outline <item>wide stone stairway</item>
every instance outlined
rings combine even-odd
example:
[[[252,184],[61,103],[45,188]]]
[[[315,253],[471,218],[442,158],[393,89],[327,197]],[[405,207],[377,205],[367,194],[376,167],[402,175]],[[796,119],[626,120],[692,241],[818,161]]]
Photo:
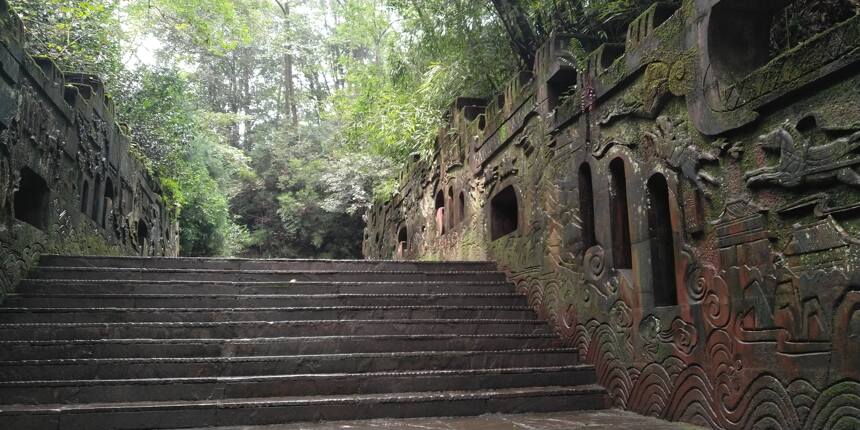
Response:
[[[514,413],[606,408],[606,391],[595,383],[594,367],[578,362],[576,350],[564,347],[546,323],[540,321],[492,263],[373,262],[359,261],[125,258],[44,256],[39,267],[0,308],[0,429],[132,429],[256,425],[302,421],[357,419],[384,417],[463,416],[495,412]]]

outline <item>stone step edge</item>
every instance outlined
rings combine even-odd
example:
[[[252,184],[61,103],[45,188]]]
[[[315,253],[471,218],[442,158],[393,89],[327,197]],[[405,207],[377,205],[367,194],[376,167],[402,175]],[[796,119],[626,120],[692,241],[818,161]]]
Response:
[[[72,271],[79,272],[123,272],[146,273],[203,273],[226,274],[312,274],[316,275],[333,274],[380,274],[403,275],[413,275],[417,274],[430,276],[447,275],[468,275],[487,274],[496,275],[505,273],[497,270],[475,271],[464,270],[450,271],[428,271],[406,270],[318,270],[312,269],[302,270],[246,269],[234,269],[160,268],[116,267],[88,266],[42,266],[37,269],[38,272],[68,272]]]
[[[157,363],[161,364],[184,363],[246,363],[290,360],[337,359],[354,359],[393,358],[455,356],[464,357],[486,355],[500,355],[504,354],[519,355],[562,353],[579,353],[577,348],[531,348],[529,349],[483,350],[446,350],[424,351],[372,352],[320,354],[269,355],[249,356],[188,357],[118,358],[89,358],[32,360],[0,361],[0,366],[72,365],[87,364],[150,364]]]
[[[60,339],[38,340],[0,340],[0,346],[11,345],[45,346],[64,345],[129,344],[175,344],[179,345],[194,344],[266,344],[288,342],[332,341],[355,340],[408,340],[422,340],[437,339],[441,340],[466,338],[471,339],[500,339],[504,338],[519,339],[559,339],[558,335],[553,333],[491,333],[487,334],[422,334],[400,335],[396,334],[384,335],[342,335],[320,336],[272,337],[240,338],[129,338],[107,339]]]
[[[391,306],[308,306],[286,307],[257,307],[245,308],[223,307],[93,307],[86,308],[76,307],[0,307],[0,314],[19,313],[82,313],[105,312],[244,312],[298,311],[337,310],[355,310],[359,311],[384,310],[494,310],[527,311],[533,309],[528,306],[463,305],[440,305],[436,306],[432,305],[424,306],[414,305],[395,305]]]
[[[316,382],[321,382],[326,379],[339,380],[346,378],[414,377],[477,376],[489,376],[517,374],[578,372],[584,372],[594,370],[594,366],[589,364],[574,364],[576,365],[555,366],[509,367],[470,369],[425,370],[337,373],[315,373],[269,375],[201,377],[159,378],[97,379],[0,381],[0,388],[25,388],[75,386],[158,385],[224,383],[248,383],[282,381],[288,382],[292,380],[312,379]]]
[[[78,404],[5,405],[0,405],[0,416],[19,415],[38,415],[70,413],[128,412],[141,412],[163,410],[202,409],[214,408],[223,409],[240,409],[264,407],[344,405],[363,403],[401,403],[446,402],[462,400],[499,399],[509,398],[584,395],[606,395],[607,391],[596,383],[576,386],[551,386],[493,389],[465,391],[442,391],[339,395],[254,398],[207,400],[185,401],[100,403]]]
[[[105,279],[73,279],[51,278],[27,278],[20,282],[27,285],[40,284],[57,284],[108,285],[112,284],[131,285],[159,285],[196,286],[200,285],[264,287],[271,287],[282,286],[286,288],[294,286],[361,286],[372,285],[376,286],[413,285],[465,286],[486,285],[513,286],[507,281],[418,281],[414,280],[392,281],[322,281],[298,280],[294,282],[286,281],[238,281],[216,280],[147,280],[133,279],[127,280]]]
[[[221,293],[211,294],[190,294],[186,293],[174,294],[119,293],[115,294],[106,294],[92,293],[78,294],[56,293],[32,293],[22,292],[6,294],[6,299],[16,299],[71,298],[78,299],[82,298],[97,299],[205,299],[301,299],[376,298],[382,299],[389,298],[419,298],[423,299],[442,298],[524,298],[525,296],[514,292],[506,293],[342,293],[320,294],[225,294]]]
[[[149,327],[205,327],[228,326],[234,325],[241,326],[263,325],[267,326],[280,325],[308,325],[331,324],[416,324],[462,324],[466,325],[483,324],[518,324],[541,325],[548,324],[544,321],[536,319],[396,319],[347,319],[343,320],[306,320],[284,321],[215,321],[193,322],[82,322],[78,323],[72,322],[48,323],[12,323],[0,324],[1,329],[56,327],[100,327],[104,328],[132,326]]]
[[[90,259],[113,260],[176,261],[214,261],[237,262],[278,262],[319,263],[347,263],[354,264],[358,263],[375,264],[416,264],[437,265],[460,264],[487,264],[496,265],[496,262],[489,260],[451,260],[439,261],[417,260],[379,260],[357,259],[303,259],[281,258],[242,258],[220,257],[153,257],[131,256],[98,256],[76,255],[41,254],[40,258],[48,259],[52,258],[57,259]]]

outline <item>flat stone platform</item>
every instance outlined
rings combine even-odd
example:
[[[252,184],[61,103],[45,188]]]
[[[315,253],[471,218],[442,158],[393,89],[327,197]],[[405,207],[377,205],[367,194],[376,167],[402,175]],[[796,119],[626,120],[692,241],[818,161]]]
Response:
[[[668,422],[654,418],[641,416],[630,412],[618,410],[604,410],[600,411],[583,411],[548,413],[518,414],[507,415],[503,414],[495,414],[472,417],[390,419],[380,419],[356,421],[343,421],[319,423],[297,423],[285,425],[245,427],[219,427],[217,430],[373,430],[377,429],[388,430],[577,430],[581,429],[594,430],[699,430],[703,428],[683,423]],[[216,430],[214,427],[196,430]]]

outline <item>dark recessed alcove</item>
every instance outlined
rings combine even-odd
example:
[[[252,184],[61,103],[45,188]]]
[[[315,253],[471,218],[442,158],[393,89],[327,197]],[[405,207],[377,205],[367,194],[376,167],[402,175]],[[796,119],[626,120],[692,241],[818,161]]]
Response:
[[[398,234],[398,243],[403,243],[404,245],[404,250],[408,244],[408,232],[406,226],[402,226],[399,231]]]
[[[409,249],[408,231],[406,226],[401,226],[398,232],[397,239],[397,245],[396,254],[401,257],[402,257],[405,252]]]
[[[80,208],[80,212],[87,213],[89,194],[89,181],[84,180],[82,185],[80,199],[81,197]]]
[[[491,201],[491,239],[495,240],[514,232],[518,229],[519,223],[519,215],[518,198],[515,190],[513,186],[508,186],[494,196]]]
[[[16,219],[29,224],[41,230],[46,230],[48,223],[49,205],[50,193],[46,181],[40,176],[30,169],[25,167],[21,169],[19,186],[14,195],[14,210]]]
[[[675,253],[668,187],[665,177],[660,174],[655,174],[647,182],[648,203],[649,239],[651,252],[652,286],[654,302],[655,306],[672,306],[678,304],[675,270]]]
[[[465,194],[462,190],[459,194],[458,203],[458,218],[459,222],[461,222],[465,220],[466,210]]]
[[[611,225],[613,257],[615,267],[619,269],[628,269],[632,268],[632,259],[628,204],[625,168],[623,159],[616,158],[609,164],[610,172],[610,199]]]
[[[563,98],[574,91],[578,83],[578,75],[574,69],[563,69],[547,81],[547,101],[548,111],[551,112],[557,108]]]
[[[439,190],[436,195],[435,200],[435,208],[434,212],[437,225],[438,234],[442,235],[446,233],[445,220],[445,197],[443,191]]]
[[[583,248],[586,250],[596,245],[596,233],[594,215],[594,199],[591,169],[587,163],[583,163],[579,169],[578,176],[579,202]]]
[[[109,177],[106,181],[104,195],[103,212],[102,210],[101,223],[102,227],[106,227],[107,223],[107,219],[112,211],[114,203],[115,197],[115,193],[113,183]]]
[[[139,220],[137,224],[137,240],[139,248],[139,252],[143,255],[147,255],[148,251],[147,246],[149,236],[147,224],[143,220]]]

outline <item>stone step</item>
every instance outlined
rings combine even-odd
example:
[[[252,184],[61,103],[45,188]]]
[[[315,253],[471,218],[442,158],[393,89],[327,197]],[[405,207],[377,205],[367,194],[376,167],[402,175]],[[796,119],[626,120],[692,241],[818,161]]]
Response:
[[[557,384],[572,385],[591,384],[595,382],[595,372],[591,365],[567,365],[569,366],[477,369],[430,370],[384,372],[295,374],[279,375],[223,377],[104,379],[25,381],[0,382],[0,399],[9,404],[135,402],[158,401],[184,401],[204,399],[270,397],[384,393],[512,388]]]
[[[228,295],[204,294],[198,295],[176,294],[92,294],[86,295],[74,294],[44,295],[25,293],[23,294],[8,294],[4,306],[22,308],[31,307],[101,307],[190,308],[194,307],[209,308],[305,307],[342,306],[477,306],[524,306],[528,304],[525,297],[515,293],[465,294],[339,294],[287,295],[283,294],[271,295]]]
[[[263,425],[305,421],[391,417],[474,415],[495,412],[527,412],[606,408],[607,392],[594,384],[597,378],[593,366],[579,364],[578,351],[566,344],[535,314],[495,264],[484,262],[431,263],[427,262],[297,260],[258,260],[207,258],[73,257],[43,256],[40,267],[0,307],[0,404],[0,428],[166,428]]]
[[[202,338],[238,338],[300,336],[382,335],[437,334],[490,334],[499,333],[540,334],[551,333],[549,326],[541,320],[510,320],[488,319],[467,320],[447,319],[430,319],[424,320],[409,319],[405,320],[328,320],[306,321],[240,321],[218,322],[127,322],[105,323],[26,323],[0,324],[0,340],[67,340],[136,338],[141,339]]]
[[[71,359],[4,361],[0,362],[0,381],[91,379],[121,379],[133,374],[135,378],[165,378],[268,375],[283,374],[380,372],[403,370],[434,370],[560,366],[578,363],[577,350],[568,348],[544,349],[491,351],[435,351],[309,355],[163,358],[101,359]]]
[[[222,270],[286,270],[303,271],[307,270],[342,271],[365,271],[369,270],[386,271],[422,271],[426,272],[471,271],[497,271],[496,263],[485,261],[455,261],[447,262],[370,260],[325,260],[303,259],[252,259],[230,258],[187,258],[141,257],[134,256],[128,257],[70,256],[45,255],[40,258],[39,267],[101,267],[159,269],[199,269]]]
[[[41,267],[33,274],[38,279],[101,280],[138,280],[197,281],[277,281],[281,282],[318,281],[349,281],[353,282],[366,281],[426,281],[441,282],[448,281],[471,282],[475,281],[488,282],[502,282],[506,280],[504,272],[494,271],[403,271],[381,270],[354,271],[306,270],[228,270],[206,269],[145,269],[105,267]]]
[[[606,390],[596,385],[579,386],[554,386],[465,391],[427,392],[383,394],[358,394],[331,396],[200,400],[179,402],[119,403],[64,405],[60,404],[3,406],[0,410],[0,427],[11,429],[43,429],[82,430],[103,429],[132,430],[164,428],[264,425],[290,422],[377,418],[397,418],[439,416],[468,416],[490,413],[548,412],[565,410],[604,409],[608,404]]]
[[[0,324],[19,323],[63,323],[156,322],[205,322],[228,321],[278,321],[323,320],[414,319],[533,319],[537,317],[530,307],[523,306],[332,306],[327,307],[207,308],[121,308],[117,307],[59,308],[0,308]]]
[[[42,341],[0,341],[0,360],[6,361],[44,359],[193,357],[211,357],[353,353],[418,351],[487,351],[522,348],[527,349],[556,348],[562,346],[562,341],[554,334],[524,334],[502,333],[483,335],[459,335],[449,334],[336,336],[316,337],[287,337],[236,339],[217,338],[129,339],[50,340]]]
[[[323,281],[309,282],[253,282],[199,281],[81,280],[26,279],[19,284],[18,292],[38,294],[227,294],[387,294],[410,293],[414,294],[487,293],[507,293],[514,292],[514,286],[507,282],[459,282],[455,281],[435,282],[330,282]]]

